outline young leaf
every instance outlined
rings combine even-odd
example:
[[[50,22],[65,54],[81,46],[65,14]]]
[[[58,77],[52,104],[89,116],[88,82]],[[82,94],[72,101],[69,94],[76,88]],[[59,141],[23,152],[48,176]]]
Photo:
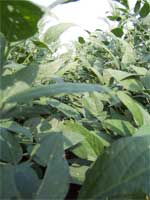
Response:
[[[115,28],[110,31],[114,34],[114,35],[118,37],[122,37],[124,33],[122,28],[120,27],[116,28]]]

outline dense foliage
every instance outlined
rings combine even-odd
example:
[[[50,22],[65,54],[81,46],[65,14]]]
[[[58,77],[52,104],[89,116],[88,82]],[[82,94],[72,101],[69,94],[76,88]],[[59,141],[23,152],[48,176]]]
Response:
[[[150,196],[150,2],[145,0],[137,0],[134,11],[130,10],[127,0],[121,0],[119,6],[115,7],[108,20],[117,21],[118,25],[109,33],[105,33],[98,28],[94,33],[89,33],[89,40],[79,37],[73,48],[66,53],[59,56],[56,52],[59,47],[59,37],[61,33],[74,24],[60,24],[49,28],[40,41],[35,25],[41,17],[42,13],[41,9],[26,0],[22,2],[6,0],[0,2],[0,7],[2,11],[0,40],[1,90],[0,141],[0,198],[5,199],[76,199],[125,200],[148,200]],[[76,194],[72,194],[72,189],[77,190]]]

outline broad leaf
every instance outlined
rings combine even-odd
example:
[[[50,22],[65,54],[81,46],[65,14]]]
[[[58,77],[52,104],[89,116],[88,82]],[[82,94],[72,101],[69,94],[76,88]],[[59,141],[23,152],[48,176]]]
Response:
[[[74,133],[75,134],[79,134],[83,136],[84,138],[84,140],[78,145],[72,149],[73,153],[74,153],[78,156],[84,159],[91,160],[93,160],[92,161],[96,159],[98,155],[99,155],[103,152],[104,148],[105,147],[109,146],[109,143],[105,140],[93,132],[91,132],[87,129],[80,125],[81,124],[70,122],[68,120],[67,127],[68,129],[70,126],[70,131]]]
[[[132,114],[135,122],[138,126],[141,126],[145,124],[149,124],[150,122],[150,116],[148,112],[137,102],[134,100],[129,96],[125,93],[120,91],[120,92],[117,93],[119,98],[123,103],[129,110]]]
[[[145,89],[150,90],[150,73],[147,72],[144,77],[141,78],[143,84],[145,88]]]
[[[122,37],[124,33],[122,28],[120,27],[116,28],[115,28],[110,31],[114,34],[114,35],[118,37]]]
[[[148,135],[149,134],[150,136],[150,125],[144,125],[142,126],[135,132],[135,136],[139,135],[143,136],[141,135]]]
[[[150,3],[147,1],[145,1],[145,2],[139,13],[142,18],[146,17],[150,12]]]
[[[134,74],[119,70],[110,69],[106,69],[105,71],[107,74],[108,72],[110,76],[115,78],[115,80],[117,80],[123,87],[124,88],[130,91],[142,91],[144,89],[143,85],[139,79],[139,76],[138,75],[134,73]]]
[[[57,109],[66,115],[67,117],[76,119],[76,120],[81,118],[79,113],[73,108],[70,106],[59,101],[55,99],[49,99],[51,100],[47,101],[47,105],[48,104],[53,107]]]
[[[107,128],[109,129],[114,132],[112,133],[116,135],[126,136],[133,135],[136,129],[133,126],[130,122],[124,120],[116,119],[108,119],[103,122],[106,129]]]
[[[70,125],[69,120],[67,123],[66,121],[62,127],[62,132],[64,139],[64,148],[65,150],[74,146],[82,142],[83,142],[84,138],[85,137],[81,134],[79,133],[81,132],[74,132],[74,131]]]
[[[28,1],[6,0],[2,1],[0,1],[0,8],[1,12],[0,23],[1,24],[0,28],[0,32],[1,32],[5,35],[7,40],[12,41],[16,41],[28,38],[29,37],[36,33],[37,29],[37,23],[38,21],[41,17],[43,13],[39,7]]]
[[[58,40],[61,34],[69,28],[75,25],[71,24],[72,23],[60,23],[60,24],[52,26],[53,27],[48,28],[48,30],[44,33],[43,38],[42,40],[47,44],[51,44],[52,42],[56,42],[56,40]]]
[[[133,76],[136,76],[136,74],[134,74],[127,72],[119,70],[115,70],[115,69],[114,69],[109,68],[104,70],[107,74],[108,72],[110,76],[113,77],[118,81],[120,81],[124,79],[129,78]]]
[[[146,75],[147,71],[147,69],[142,67],[138,67],[133,65],[130,67],[139,75]]]
[[[26,128],[17,123],[17,122],[9,120],[0,120],[0,127],[3,128],[7,129],[8,130],[19,134],[20,135],[30,139],[32,139],[32,133]]]
[[[0,163],[0,199],[11,199],[15,197],[19,194],[16,187],[14,177],[14,166],[9,164],[4,164]]]
[[[14,178],[16,186],[22,198],[26,198],[31,199],[35,194],[38,189],[39,185],[40,185],[40,181],[36,173],[29,163],[24,163],[20,164],[15,167],[15,171]]]
[[[40,186],[37,192],[36,199],[64,199],[68,190],[69,182],[69,169],[67,163],[67,162],[64,157],[64,152],[62,138],[61,134],[60,134],[55,133],[51,135],[51,139],[49,145],[51,150],[49,156],[47,167],[44,177]]]
[[[71,178],[71,183],[77,184],[81,184],[82,185],[85,179],[85,175],[89,167],[90,166],[83,165],[73,164],[73,165],[69,167]]]
[[[132,46],[128,43],[124,41],[122,41],[122,46],[123,44],[122,48],[123,58],[122,56],[122,61],[121,61],[123,65],[126,65],[131,64],[136,62],[136,55],[135,51]]]
[[[86,179],[82,189],[79,196],[79,199],[104,199],[109,197],[113,197],[117,199],[117,196],[129,195],[133,193],[140,192],[145,194],[150,195],[150,150],[149,146],[150,142],[150,135],[143,135],[145,136],[134,137],[130,137],[122,139],[112,144],[109,150],[106,150],[104,154],[100,156],[91,168],[87,173]]]
[[[22,149],[20,145],[15,137],[15,135],[2,128],[0,130],[0,159],[1,161],[13,163],[13,164],[19,162],[22,158],[22,153],[23,155]]]
[[[43,129],[43,132],[38,136],[37,134],[37,137],[39,137],[40,142],[33,146],[30,146],[28,150],[29,150],[30,154],[34,154],[33,159],[41,165],[44,166],[46,166],[49,159],[50,152],[52,151],[53,146],[50,146],[52,136],[54,135],[54,130],[55,132],[57,131],[56,129],[63,132],[58,133],[63,136],[61,136],[63,140],[63,146],[64,150],[68,149],[68,148],[72,147],[81,142],[85,139],[84,138],[81,134],[77,133],[75,134],[70,128],[67,124],[63,125],[59,126],[61,127],[51,129],[51,131],[46,133]],[[41,136],[41,140],[40,138]]]
[[[124,89],[134,92],[139,92],[145,89],[144,88],[144,87],[140,80],[137,78],[130,78],[120,81],[120,83],[123,87]]]
[[[106,118],[106,114],[107,113],[103,112],[103,108],[104,108],[103,104],[101,100],[101,94],[94,92],[93,93],[89,95],[85,95],[82,100],[83,105],[85,109],[89,111],[93,116],[100,120],[100,121],[105,119]]]
[[[141,5],[141,0],[137,0],[135,5],[134,8],[134,12],[137,13],[139,12]]]

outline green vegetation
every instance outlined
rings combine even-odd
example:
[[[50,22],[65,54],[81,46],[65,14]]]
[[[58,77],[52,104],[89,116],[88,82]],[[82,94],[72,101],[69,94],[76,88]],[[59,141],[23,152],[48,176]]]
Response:
[[[0,87],[1,91],[0,140],[0,199],[76,199],[76,195],[69,196],[72,185],[78,187],[78,199],[123,200],[150,200],[150,2],[145,0],[138,0],[132,12],[129,8],[127,0],[121,0],[119,6],[108,16],[108,20],[117,21],[118,25],[108,34],[99,29],[93,33],[89,33],[88,41],[81,37],[67,53],[60,55],[55,54],[60,46],[59,37],[61,33],[74,24],[60,24],[49,28],[41,41],[38,37],[37,23],[41,17],[43,12],[39,7],[27,1],[14,1],[6,0],[0,2],[1,17],[0,22],[0,64],[1,82]]]

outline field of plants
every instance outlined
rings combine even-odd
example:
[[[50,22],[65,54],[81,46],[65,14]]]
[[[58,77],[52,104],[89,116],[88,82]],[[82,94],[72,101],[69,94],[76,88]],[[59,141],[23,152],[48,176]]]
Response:
[[[72,48],[68,48],[66,53],[60,55],[56,53],[60,47],[59,36],[74,24],[63,23],[50,27],[39,40],[39,32],[42,28],[42,17],[45,11],[29,1],[2,0],[0,4],[0,71],[1,75],[0,84],[0,107],[1,111],[0,120],[0,199],[13,199],[20,200],[25,199],[73,200],[150,200],[150,194],[150,0],[137,0],[133,11],[129,9],[128,0],[118,0],[119,4],[107,17],[110,21],[117,22],[117,26],[107,33],[98,28],[94,33],[88,32],[90,38],[79,37]]]

